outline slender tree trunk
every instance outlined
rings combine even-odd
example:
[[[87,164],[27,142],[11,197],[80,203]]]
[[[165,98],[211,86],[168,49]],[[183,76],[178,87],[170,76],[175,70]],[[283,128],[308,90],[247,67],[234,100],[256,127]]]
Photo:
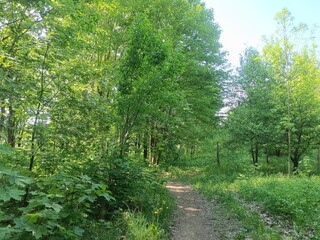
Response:
[[[123,130],[120,137],[120,156],[121,158],[126,154],[128,149],[127,146],[127,142],[128,132],[124,130]]]
[[[43,100],[43,96],[45,89],[45,77],[44,73],[46,69],[46,62],[47,56],[49,49],[50,44],[47,44],[46,52],[44,54],[44,59],[42,64],[41,77],[41,85],[39,93],[38,103],[36,113],[34,122],[33,127],[31,139],[31,153],[29,166],[29,170],[32,171],[34,165],[34,161],[36,152],[36,147],[35,143],[36,137],[36,132],[38,125],[38,121],[40,116],[42,105]]]
[[[8,143],[11,147],[15,147],[15,137],[14,133],[15,129],[15,122],[14,120],[15,116],[15,112],[12,106],[12,104],[10,104],[9,107],[8,125]]]
[[[291,162],[290,164],[291,158],[291,128],[289,128],[288,131],[288,160],[287,158],[288,175],[290,175],[291,171]],[[289,104],[288,107],[289,109]]]
[[[259,153],[259,148],[257,143],[255,146],[255,165],[259,164],[258,163]]]
[[[217,142],[216,147],[216,155],[217,165],[220,166],[220,155],[219,142]]]
[[[151,164],[155,164],[156,162],[156,153],[157,139],[156,137],[152,135],[150,139],[150,160]]]
[[[294,174],[298,174],[298,169],[300,156],[298,155],[293,154],[293,157],[292,155],[291,159],[293,163],[293,172]]]
[[[35,150],[35,143],[36,131],[38,120],[39,111],[38,113],[37,111],[37,115],[36,115],[34,123],[33,128],[31,139],[31,154],[29,162],[29,171],[32,171],[34,165],[35,153],[36,155]]]
[[[4,130],[5,122],[5,106],[4,104],[0,106],[1,110],[0,108],[1,111],[0,112],[0,132],[1,134]]]
[[[146,136],[144,140],[143,151],[143,158],[146,160],[148,157],[148,140]]]
[[[318,145],[317,158],[317,166],[319,172],[320,169],[320,145]]]
[[[255,163],[255,156],[254,149],[255,148],[251,147],[251,154],[253,166]]]
[[[269,164],[269,149],[267,146],[266,151],[266,163]]]
[[[255,144],[254,148],[252,145],[251,152],[253,165],[257,165],[258,163],[259,149],[257,144]]]
[[[192,144],[190,148],[190,155],[191,159],[194,159],[196,148],[194,144]]]
[[[161,157],[161,153],[162,153],[159,149],[157,156],[156,164],[159,165],[160,163]]]
[[[275,151],[275,155],[278,157],[280,157],[281,153],[281,152],[280,148],[277,147]]]

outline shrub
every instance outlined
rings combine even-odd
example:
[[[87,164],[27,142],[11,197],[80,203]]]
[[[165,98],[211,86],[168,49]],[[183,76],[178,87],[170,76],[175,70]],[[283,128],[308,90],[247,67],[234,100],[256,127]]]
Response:
[[[46,178],[39,178],[34,180],[9,169],[0,169],[0,212],[2,217],[0,219],[0,239],[44,239],[48,237],[51,239],[77,239],[83,235],[85,229],[81,228],[82,223],[89,217],[91,205],[95,202],[98,197],[103,197],[108,202],[113,200],[109,190],[105,189],[107,185],[93,182],[89,177],[84,175],[77,177],[64,173],[57,174]]]

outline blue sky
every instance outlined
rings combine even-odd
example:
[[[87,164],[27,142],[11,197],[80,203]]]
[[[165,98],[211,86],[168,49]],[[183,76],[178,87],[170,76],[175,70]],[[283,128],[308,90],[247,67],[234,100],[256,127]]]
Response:
[[[276,22],[274,19],[275,15],[285,7],[291,12],[295,19],[295,24],[305,23],[310,27],[316,25],[320,26],[320,0],[203,0],[206,4],[207,8],[213,8],[214,12],[215,20],[220,26],[222,30],[221,39],[220,41],[224,47],[229,53],[228,60],[234,66],[239,66],[239,55],[248,45],[260,49],[263,45],[262,36],[264,35],[269,36],[275,32],[276,28]],[[320,28],[316,32],[317,39],[316,41],[320,49]]]

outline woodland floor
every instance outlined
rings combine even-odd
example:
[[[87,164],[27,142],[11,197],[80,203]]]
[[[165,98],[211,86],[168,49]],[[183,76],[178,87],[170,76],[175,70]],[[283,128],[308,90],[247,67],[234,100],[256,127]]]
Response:
[[[234,239],[235,235],[239,232],[240,226],[238,222],[229,214],[221,202],[220,203],[216,200],[208,201],[190,186],[175,182],[168,182],[166,186],[171,192],[176,200],[177,208],[174,214],[173,224],[171,230],[171,240],[217,240]]]

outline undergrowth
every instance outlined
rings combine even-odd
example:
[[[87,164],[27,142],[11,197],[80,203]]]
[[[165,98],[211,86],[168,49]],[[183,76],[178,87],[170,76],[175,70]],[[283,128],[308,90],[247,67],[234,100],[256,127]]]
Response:
[[[235,154],[224,154],[223,161],[219,167],[213,157],[204,156],[178,163],[170,168],[171,177],[175,177],[179,181],[187,182],[191,184],[200,191],[209,199],[218,198],[232,214],[234,218],[236,218],[241,222],[243,226],[236,239],[300,239],[320,239],[320,199],[320,178],[310,174],[310,164],[306,167],[301,164],[301,170],[299,176],[292,176],[288,177],[284,172],[286,171],[286,162],[284,158],[278,157],[273,157],[268,164],[262,163],[258,166],[253,166],[250,162],[250,157],[245,153],[241,153]]]
[[[141,161],[133,159],[129,161],[116,159],[105,159],[101,161],[91,161],[85,164],[86,168],[81,168],[77,165],[73,165],[68,169],[50,174],[41,171],[37,174],[18,168],[14,168],[9,164],[1,164],[1,154],[6,155],[6,159],[16,157],[15,152],[0,152],[0,239],[34,240],[57,239],[73,240],[84,239],[107,240],[125,239],[132,240],[147,239],[156,240],[166,239],[173,210],[175,206],[173,198],[164,185],[158,169],[154,167],[150,167]]]

